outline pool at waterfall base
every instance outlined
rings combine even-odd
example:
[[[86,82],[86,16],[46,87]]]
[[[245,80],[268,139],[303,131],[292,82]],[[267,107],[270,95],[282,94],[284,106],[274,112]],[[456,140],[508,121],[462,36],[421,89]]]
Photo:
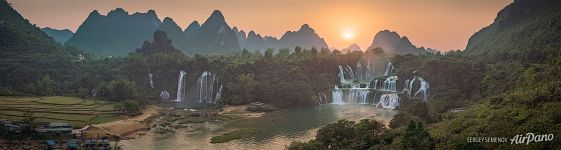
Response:
[[[397,112],[394,110],[379,108],[370,104],[350,104],[342,105],[327,104],[312,107],[292,108],[268,113],[260,117],[243,118],[234,120],[223,124],[204,123],[196,126],[183,129],[177,129],[175,133],[159,135],[150,131],[145,131],[143,136],[138,136],[134,139],[121,141],[120,144],[124,145],[124,149],[202,149],[283,149],[293,141],[308,141],[314,137],[318,129],[328,124],[343,119],[358,121],[362,119],[371,119],[387,124]],[[257,129],[259,131],[250,137],[244,138],[222,143],[210,143],[210,138],[236,129],[249,128]]]

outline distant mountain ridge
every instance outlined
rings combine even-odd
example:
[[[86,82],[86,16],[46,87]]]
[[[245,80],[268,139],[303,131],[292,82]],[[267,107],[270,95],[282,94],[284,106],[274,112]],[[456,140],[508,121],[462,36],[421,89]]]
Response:
[[[46,33],[49,37],[51,37],[56,41],[61,44],[63,44],[72,37],[74,33],[71,31],[67,29],[64,29],[60,30],[47,27],[45,28],[41,28],[42,31]]]
[[[288,31],[279,39],[268,36],[263,36],[253,31],[247,33],[235,27],[231,28],[227,23],[225,18],[222,13],[218,10],[213,11],[206,21],[201,24],[194,20],[189,26],[182,30],[172,18],[166,17],[161,21],[153,10],[143,13],[135,13],[131,15],[122,8],[117,8],[112,10],[106,15],[102,15],[96,10],[92,11],[76,32],[65,44],[77,47],[87,52],[104,56],[113,55],[119,56],[128,54],[141,46],[144,40],[151,40],[152,33],[157,30],[165,32],[175,47],[187,54],[219,54],[236,52],[242,49],[255,50],[259,50],[263,51],[269,48],[277,49],[286,48],[292,49],[298,46],[307,49],[314,47],[319,49],[328,47],[326,43],[309,25],[305,24],[297,31]]]
[[[150,10],[145,13],[138,13],[130,14],[120,7],[112,10],[106,15],[102,15],[96,10],[92,11],[84,22],[80,26],[74,35],[64,44],[77,47],[89,53],[101,55],[125,55],[130,52],[133,52],[134,50],[142,45],[143,41],[151,38],[153,33],[162,23],[156,14],[154,10]]]
[[[375,36],[372,43],[367,50],[378,48],[381,48],[386,54],[391,56],[394,55],[404,55],[409,54],[418,55],[422,54],[426,52],[424,48],[418,48],[410,42],[408,38],[404,36],[405,37],[401,37],[397,32],[387,30],[383,30],[383,31],[378,32]]]
[[[309,49],[314,48],[319,49],[324,48],[328,48],[327,43],[307,24],[303,24],[298,31],[288,31],[279,39],[275,38],[271,36],[263,36],[252,31],[249,32],[246,38],[243,30],[237,31],[238,37],[245,37],[239,39],[243,46],[242,47],[249,50],[253,51],[258,50],[263,51],[269,48],[278,49],[282,49],[286,48],[289,49],[293,49],[298,46],[305,49]]]
[[[341,52],[348,53],[356,51],[362,51],[360,47],[356,44],[353,44],[348,47],[340,50],[343,51]]]

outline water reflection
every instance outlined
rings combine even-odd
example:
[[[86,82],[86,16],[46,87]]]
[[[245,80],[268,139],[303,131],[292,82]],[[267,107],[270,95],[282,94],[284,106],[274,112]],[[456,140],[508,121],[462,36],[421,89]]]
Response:
[[[149,132],[144,136],[131,140],[121,141],[121,144],[125,145],[125,149],[284,149],[286,145],[293,141],[306,141],[314,137],[319,128],[333,122],[342,119],[357,121],[361,119],[374,119],[386,123],[397,113],[392,110],[383,109],[368,105],[321,105],[321,106],[302,108],[297,108],[269,113],[259,118],[250,118],[238,120],[221,126],[211,124],[207,124],[197,129],[192,129],[178,130],[175,134],[169,135],[155,135]],[[255,128],[261,131],[250,138],[215,144],[210,143],[210,139],[215,136],[237,128]]]

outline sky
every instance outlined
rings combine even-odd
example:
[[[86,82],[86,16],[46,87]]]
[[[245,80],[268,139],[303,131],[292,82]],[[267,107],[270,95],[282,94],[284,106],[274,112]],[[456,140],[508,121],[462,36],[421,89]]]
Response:
[[[464,50],[470,36],[484,27],[492,23],[498,12],[514,0],[305,0],[164,0],[24,0],[8,0],[16,10],[32,23],[40,27],[49,27],[59,29],[69,29],[75,32],[91,11],[98,10],[102,15],[118,7],[123,8],[131,14],[135,12],[145,12],[151,9],[155,10],[161,20],[166,17],[172,18],[183,29],[193,21],[204,22],[214,10],[220,10],[225,17],[228,24],[246,31],[253,30],[257,33],[280,38],[285,32],[298,30],[302,24],[309,24],[327,43],[329,47],[341,49],[357,43],[362,49],[368,48],[377,32],[388,29],[408,38],[413,44],[419,47],[434,48],[441,50]]]

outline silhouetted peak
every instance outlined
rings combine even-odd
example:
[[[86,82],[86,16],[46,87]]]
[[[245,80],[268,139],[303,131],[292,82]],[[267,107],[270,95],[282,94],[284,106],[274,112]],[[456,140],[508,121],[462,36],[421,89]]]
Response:
[[[199,30],[201,27],[199,23],[197,22],[199,21],[193,21],[185,30],[185,32],[189,32]]]
[[[88,19],[90,17],[94,17],[101,16],[101,14],[96,10],[93,11],[88,15]]]
[[[308,24],[304,24],[300,27],[299,31],[314,31]]]
[[[250,31],[248,34],[248,36],[256,36],[257,35],[254,31]]]
[[[163,24],[172,24],[176,25],[176,24],[173,19],[169,17],[165,17],[162,23]]]
[[[235,26],[231,29],[235,32],[239,32],[237,27]]]
[[[156,12],[155,11],[151,9],[152,10],[147,11],[146,14],[156,16]]]
[[[374,36],[377,37],[381,36],[385,37],[398,38],[401,38],[399,34],[396,32],[392,31],[385,29],[387,30],[380,31]]]
[[[361,49],[357,44],[353,44],[348,47],[341,50],[346,51],[352,52],[355,51],[361,51]]]
[[[110,11],[107,16],[119,16],[128,15],[128,11],[127,13],[124,9],[120,8],[116,8],[116,9]]]
[[[209,21],[225,21],[225,19],[221,12],[218,10],[214,10],[210,17],[207,19],[207,23]]]

